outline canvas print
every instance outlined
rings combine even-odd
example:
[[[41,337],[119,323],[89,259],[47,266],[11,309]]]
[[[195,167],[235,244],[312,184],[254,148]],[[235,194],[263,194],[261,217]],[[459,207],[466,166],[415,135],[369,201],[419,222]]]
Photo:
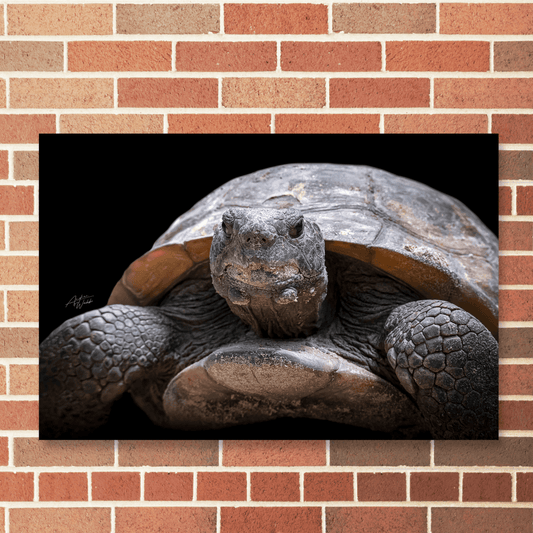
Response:
[[[261,438],[498,439],[498,340],[497,135],[42,135],[41,140],[41,250],[40,439],[90,438]],[[77,154],[77,170],[57,163],[63,153]],[[59,190],[62,204],[74,206],[74,218],[56,205]]]

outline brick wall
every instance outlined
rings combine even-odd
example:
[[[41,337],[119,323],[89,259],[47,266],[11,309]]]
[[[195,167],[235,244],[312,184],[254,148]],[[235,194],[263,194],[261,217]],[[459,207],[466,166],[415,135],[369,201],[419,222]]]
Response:
[[[137,531],[337,533],[342,531],[433,532],[533,532],[533,500],[533,300],[532,293],[533,209],[533,6],[530,2],[302,3],[79,3],[41,2],[0,3],[0,532],[133,532]],[[38,220],[38,134],[78,132],[171,133],[225,132],[266,133],[498,133],[500,137],[500,246],[501,250],[500,357],[501,430],[499,442],[203,441],[193,442],[149,441],[39,442],[37,430]]]

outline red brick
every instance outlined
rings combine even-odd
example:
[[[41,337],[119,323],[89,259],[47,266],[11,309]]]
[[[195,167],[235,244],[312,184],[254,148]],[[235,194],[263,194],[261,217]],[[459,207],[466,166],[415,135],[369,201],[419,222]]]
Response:
[[[342,440],[332,440],[330,444],[330,465],[336,466],[430,466],[430,441],[410,441]]]
[[[11,290],[7,292],[8,322],[36,322],[39,320],[38,299],[39,294],[37,290],[28,290],[22,291]]]
[[[176,441],[172,440],[162,441],[119,441],[119,466],[219,466],[218,440],[184,440]]]
[[[10,366],[10,394],[15,395],[39,395],[38,369],[39,371],[38,364],[24,365],[15,364]]]
[[[36,438],[20,437],[14,439],[14,463],[16,467],[37,466],[114,466],[114,441],[79,441],[73,440],[41,441]]]
[[[83,473],[41,473],[39,476],[39,501],[88,501],[88,483],[87,474]]]
[[[10,222],[9,226],[10,236],[10,249],[16,251],[21,251],[38,250],[39,231],[38,230],[38,222],[24,222]]]
[[[259,508],[247,507],[234,508],[222,507],[221,512],[221,524],[220,533],[235,533],[239,532],[254,533],[274,532],[279,533],[322,533],[321,516],[321,509],[317,507],[263,507]]]
[[[432,533],[510,533],[532,533],[532,529],[533,509],[477,508],[458,508],[434,507],[431,511],[431,529]]]
[[[325,466],[326,455],[325,440],[269,440],[241,441],[223,440],[223,466]]]
[[[488,121],[486,115],[482,115],[470,114],[466,115],[452,114],[428,115],[422,114],[407,114],[405,115],[385,115],[384,122],[384,127],[385,133],[475,133],[488,133]]]
[[[164,126],[163,115],[159,114],[122,114],[114,115],[98,113],[93,114],[87,113],[82,114],[62,114],[60,118],[60,128],[62,133],[104,133],[108,134],[119,133],[163,133]]]
[[[500,401],[499,406],[499,430],[533,430],[533,401]]]
[[[529,41],[519,41],[515,42],[494,42],[494,69],[496,72],[501,71],[533,71],[533,42]]]
[[[459,496],[459,473],[429,472],[412,472],[410,480],[410,496],[412,501],[457,501]]]
[[[530,395],[533,391],[533,376],[531,372],[531,365],[499,365],[499,395]]]
[[[23,144],[30,143],[38,143],[39,139],[39,133],[56,133],[55,116],[50,114],[26,115],[8,115],[2,114],[0,117],[0,143],[6,144],[11,143],[19,143]]]
[[[7,387],[6,376],[7,376],[6,372],[6,368],[4,365],[0,365],[0,395],[5,395],[7,392]],[[0,303],[2,300],[0,296],[0,298]]]
[[[442,3],[440,7],[440,34],[479,34],[483,35],[492,34],[523,34],[530,35],[533,31],[533,6],[526,4],[514,3],[501,4],[495,3],[470,3],[466,4],[460,3]]]
[[[357,473],[357,496],[359,501],[406,501],[406,477],[404,473]]]
[[[517,150],[499,150],[499,179],[502,180],[507,179],[512,180],[529,179],[533,179],[533,151]],[[500,117],[514,117],[514,115],[497,115]],[[493,131],[494,127],[494,114],[493,119]],[[501,141],[501,133],[500,135],[500,143]]]
[[[512,210],[512,191],[510,187],[506,186],[499,186],[499,215],[511,215],[512,213],[511,208]]]
[[[13,172],[15,180],[39,180],[39,152],[35,150],[33,151],[17,151],[14,153],[13,164]]]
[[[118,34],[197,34],[220,33],[220,5],[214,3],[204,4],[197,3],[191,4],[180,3],[164,4],[116,4],[116,25]]]
[[[304,501],[354,501],[354,484],[353,473],[333,473],[323,472],[321,473],[305,473],[304,478]]]
[[[533,248],[533,222],[507,221],[499,221],[499,250],[520,250],[531,251]]]
[[[424,107],[429,106],[429,79],[419,78],[382,78],[378,79],[366,78],[355,78],[351,79],[330,79],[330,107],[335,108],[358,107]]]
[[[275,127],[276,133],[379,133],[379,115],[347,114],[278,114],[275,118]]]
[[[34,473],[23,473],[19,472],[15,473],[7,472],[0,472],[0,501],[33,501],[34,495]]]
[[[318,72],[322,71],[335,72],[381,71],[381,43],[375,42],[281,42],[281,70],[286,71],[295,71]]]
[[[517,475],[517,483],[516,487],[517,495],[517,502],[533,502],[533,472],[526,473],[518,472]]]
[[[324,108],[326,103],[326,93],[325,80],[312,78],[224,78],[222,86],[222,106],[230,108],[243,108],[247,107],[256,108]]]
[[[5,256],[0,258],[0,284],[13,285],[20,285],[29,284],[34,285],[38,284],[38,258],[34,256]],[[0,190],[0,196],[2,193],[1,188]]]
[[[0,430],[38,430],[38,401],[0,401]]]
[[[34,108],[49,109],[59,108],[63,109],[70,108],[114,108],[114,83],[112,78],[81,78],[13,78],[10,82],[10,107],[15,108]]]
[[[480,78],[474,79],[453,78],[437,79],[434,82],[435,108],[533,108],[533,79],[510,78],[506,79],[484,79]]]
[[[176,71],[204,71],[208,72],[233,71],[275,71],[277,63],[277,48],[275,42],[178,42],[176,46]]]
[[[334,3],[332,13],[333,32],[356,33],[381,33],[388,34],[393,33],[407,34],[420,33],[427,34],[436,32],[436,6],[432,3],[404,3],[400,4],[388,3]]]
[[[170,42],[150,41],[105,42],[91,41],[74,41],[68,43],[68,70],[72,72],[126,71],[169,71],[173,68],[171,62],[172,51]]]
[[[499,321],[529,321],[533,320],[533,290],[499,290]]]
[[[34,186],[18,186],[2,185],[0,188],[0,215],[25,215],[34,213]]]
[[[111,510],[100,508],[19,508],[13,508],[9,510],[10,522],[10,533],[109,533],[111,529]]]
[[[168,133],[271,133],[271,115],[267,114],[179,114],[168,114]]]
[[[108,35],[113,34],[113,4],[90,4],[86,5],[80,4],[71,5],[65,4],[54,5],[50,4],[41,4],[39,5],[9,5],[7,13],[9,22],[8,33],[12,35]]]
[[[512,327],[514,328],[499,328],[499,358],[533,358],[533,328]]]
[[[499,285],[533,284],[533,257],[529,256],[501,256],[499,259]]]
[[[173,507],[141,508],[129,507],[123,508],[117,507],[116,512],[116,524],[115,533],[137,533],[146,532],[169,533],[183,532],[190,533],[216,533],[216,507],[195,507],[191,508],[183,507]]]
[[[235,501],[246,500],[247,486],[246,473],[242,472],[199,472],[197,475],[197,500],[228,501]]]
[[[397,41],[386,43],[386,71],[448,71],[452,72],[465,71],[474,71],[485,72],[489,71],[490,66],[489,62],[490,46],[488,42],[465,41],[454,42],[450,41],[433,42],[423,41]]]
[[[463,477],[463,502],[479,502],[483,501],[502,502],[510,502],[512,493],[512,479],[510,473],[465,473]]]
[[[251,472],[251,501],[300,501],[299,473],[295,472]]]
[[[224,25],[226,34],[328,34],[328,14],[326,5],[300,3],[302,4],[224,4]]]
[[[6,222],[4,221],[0,221],[0,250],[5,250],[6,244],[5,236],[6,234]]]
[[[391,507],[326,507],[326,533],[362,532],[367,533],[427,533],[427,509],[404,507],[399,508]]]
[[[139,473],[133,472],[94,472],[92,475],[92,500],[140,500],[140,477]]]
[[[7,466],[8,464],[9,456],[8,441],[8,437],[0,437],[0,466]]]
[[[0,179],[8,179],[9,175],[8,154],[9,153],[5,150],[1,151],[0,152]]]
[[[199,79],[187,78],[183,79],[167,78],[158,79],[142,78],[120,78],[118,82],[118,107],[145,107],[164,108],[168,107],[201,108],[210,108],[218,106],[218,80],[205,78]]]
[[[482,441],[455,441],[435,440],[435,466],[533,466],[533,446],[531,446],[531,438],[523,437],[500,437],[500,440]]]
[[[507,114],[493,114],[492,123],[492,132],[499,134],[499,143],[533,143],[533,115]]]
[[[516,201],[517,215],[533,215],[533,187],[520,186],[516,188]]]
[[[192,500],[193,494],[193,473],[150,472],[145,474],[145,478],[144,499],[148,501],[185,501]]]

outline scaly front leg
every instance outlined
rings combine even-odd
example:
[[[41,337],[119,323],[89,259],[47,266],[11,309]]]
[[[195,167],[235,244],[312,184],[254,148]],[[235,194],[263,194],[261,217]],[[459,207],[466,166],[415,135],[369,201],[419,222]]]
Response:
[[[454,304],[438,300],[420,300],[397,307],[390,315],[385,325],[386,336],[384,346],[390,364],[403,387],[414,399],[423,415],[430,425],[433,437],[444,439],[492,439],[498,437],[498,343],[484,325],[473,316]]]

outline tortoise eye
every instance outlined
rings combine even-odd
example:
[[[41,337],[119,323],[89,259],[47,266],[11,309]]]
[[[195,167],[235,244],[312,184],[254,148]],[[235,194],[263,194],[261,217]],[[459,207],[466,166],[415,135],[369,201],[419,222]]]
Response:
[[[297,222],[291,227],[289,231],[289,235],[293,238],[297,238],[300,237],[303,231],[303,218],[299,218]]]

